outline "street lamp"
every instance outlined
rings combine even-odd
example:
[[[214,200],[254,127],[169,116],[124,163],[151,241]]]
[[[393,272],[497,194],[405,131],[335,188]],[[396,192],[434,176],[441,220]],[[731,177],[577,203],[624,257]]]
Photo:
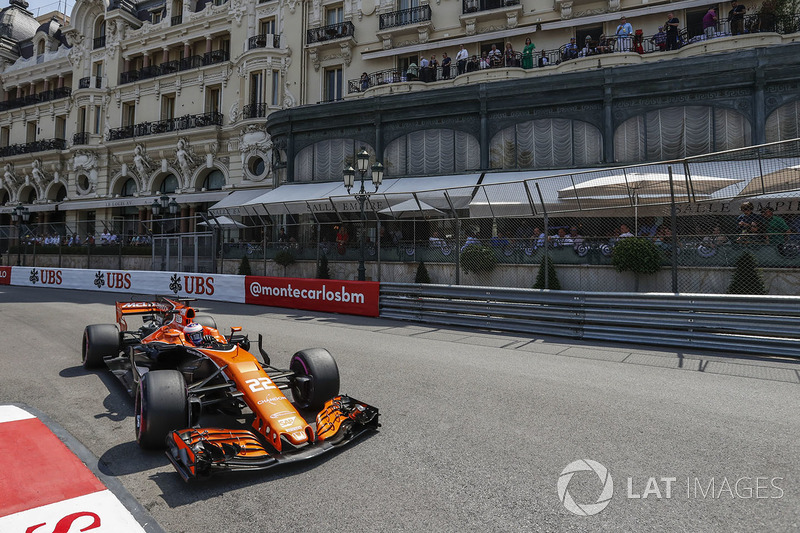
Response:
[[[365,204],[370,195],[377,191],[382,182],[383,176],[383,166],[379,161],[372,165],[371,170],[371,179],[376,191],[370,192],[366,191],[365,186],[365,177],[368,170],[370,170],[369,163],[370,155],[363,146],[361,150],[357,155],[357,168],[360,175],[360,190],[352,194],[359,203],[360,209],[361,226],[360,237],[360,256],[358,270],[358,281],[365,281],[365,224],[366,220],[365,211]],[[351,166],[344,170],[343,174],[344,184],[349,194],[354,185],[356,170]]]
[[[13,222],[15,222],[17,226],[17,241],[18,251],[17,266],[21,266],[21,251],[22,247],[21,228],[22,223],[28,224],[30,216],[30,211],[20,203],[14,209],[11,214]]]
[[[174,198],[171,198],[165,194],[158,199],[153,201],[151,208],[154,217],[158,217],[163,211],[162,224],[162,233],[163,231],[163,220],[168,213],[174,217],[178,213],[179,205]]]

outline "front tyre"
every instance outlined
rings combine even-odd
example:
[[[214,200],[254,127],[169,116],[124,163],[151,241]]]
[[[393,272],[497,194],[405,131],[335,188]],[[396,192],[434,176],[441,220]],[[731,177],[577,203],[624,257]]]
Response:
[[[90,325],[85,328],[82,344],[82,364],[85,369],[90,369],[102,366],[104,356],[118,356],[121,349],[120,334],[116,324],[98,324],[96,325]]]
[[[338,367],[333,357],[327,350],[320,348],[312,348],[297,352],[291,359],[290,368],[295,374],[291,382],[292,395],[295,403],[299,408],[317,410],[321,409],[328,400],[338,395],[340,382]]]
[[[184,378],[180,372],[175,370],[158,370],[148,372],[143,375],[136,394],[135,405],[135,420],[136,438],[140,447],[148,449],[159,449],[166,447],[166,438],[170,431],[187,427],[189,423],[188,395]]]

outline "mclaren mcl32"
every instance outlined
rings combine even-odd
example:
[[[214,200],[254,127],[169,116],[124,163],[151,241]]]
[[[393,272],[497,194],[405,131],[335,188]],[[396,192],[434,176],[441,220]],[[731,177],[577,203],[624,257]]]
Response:
[[[221,334],[212,316],[196,314],[190,300],[175,300],[161,297],[150,301],[116,302],[116,324],[87,325],[83,334],[82,363],[86,369],[106,367],[121,381],[135,401],[135,432],[138,445],[150,449],[166,448],[167,457],[186,481],[220,472],[267,469],[273,466],[308,459],[338,448],[379,427],[379,413],[377,408],[339,393],[339,371],[333,356],[323,348],[304,349],[294,354],[287,370],[274,367],[262,345],[262,335],[257,336],[260,359],[250,352],[250,339],[234,326],[227,336]],[[217,423],[218,427],[200,426],[203,413],[228,415],[213,418],[231,423]],[[137,329],[129,329],[127,322],[132,315],[141,315],[143,324]]]

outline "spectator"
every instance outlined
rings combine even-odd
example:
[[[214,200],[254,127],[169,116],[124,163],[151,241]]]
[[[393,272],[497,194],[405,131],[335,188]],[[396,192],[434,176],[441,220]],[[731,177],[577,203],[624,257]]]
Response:
[[[597,46],[596,48],[598,53],[602,54],[605,53],[610,53],[613,49],[612,45],[608,38],[603,34],[601,34],[598,40]]]
[[[714,7],[710,7],[704,16],[702,21],[705,38],[707,40],[714,38],[716,30],[717,16]]]
[[[419,72],[418,65],[413,62],[409,64],[407,71],[406,78],[409,81],[413,81],[418,80]]]
[[[432,55],[429,64],[429,75],[428,82],[436,81],[438,78],[438,70],[439,64],[437,60],[435,55]]]
[[[544,246],[546,239],[546,235],[541,231],[539,227],[534,227],[531,233],[531,244],[534,248],[538,248]]]
[[[429,60],[423,56],[420,61],[419,68],[420,81],[425,82],[430,81],[430,77]]]
[[[107,228],[101,233],[100,244],[103,245],[108,244],[108,243],[110,239],[110,234]]]
[[[450,79],[451,63],[451,58],[444,51],[443,58],[441,63],[442,71],[442,79]]]
[[[464,244],[460,249],[463,253],[463,251],[470,246],[476,245],[477,246],[481,244],[478,238],[479,233],[476,231],[470,234],[467,238]]]
[[[367,73],[363,72],[360,79],[360,88],[361,92],[365,91],[369,88],[370,84],[369,77]]]
[[[712,230],[711,234],[704,237],[702,242],[706,246],[710,248],[715,248],[722,245],[730,243],[727,236],[721,233],[720,225],[716,225]]]
[[[540,67],[544,67],[548,65],[549,65],[549,60],[544,50],[543,49],[540,58],[539,56],[538,62],[538,66]]]
[[[504,55],[498,50],[496,45],[492,44],[490,49],[488,53],[488,58],[489,64],[491,68],[496,68],[501,66],[503,61],[502,57]]]
[[[288,242],[288,236],[284,227],[280,228],[278,237],[278,241],[284,243]]]
[[[504,67],[514,67],[518,66],[516,58],[516,54],[510,42],[507,42],[505,46],[504,56]]]
[[[728,16],[730,23],[732,35],[738,35],[743,33],[743,23],[746,10],[745,6],[743,4],[739,4],[736,0],[731,0],[731,9]]]
[[[552,247],[559,247],[563,246],[567,244],[567,234],[565,228],[562,227],[557,230],[557,233],[549,237],[548,240]]]
[[[633,29],[631,24],[627,22],[626,17],[622,16],[619,24],[616,30],[616,51],[630,51],[632,48],[632,43]]]
[[[565,240],[565,245],[570,245],[576,248],[585,242],[585,238],[579,233],[577,226],[571,226],[570,231]]]
[[[634,236],[630,231],[629,227],[625,224],[621,224],[619,230],[619,238],[623,238],[632,237]]]
[[[466,72],[473,72],[479,70],[480,66],[480,62],[477,57],[477,55],[473,55],[471,59],[468,62],[466,66]]]
[[[563,60],[565,61],[577,58],[578,56],[578,49],[576,44],[576,40],[573,36],[568,43],[564,47],[564,51]]]
[[[749,232],[751,228],[751,224],[754,222],[760,222],[761,218],[760,216],[754,213],[754,208],[752,202],[747,201],[740,204],[740,211],[743,213],[737,217],[737,225],[740,232]]]
[[[591,35],[587,35],[585,39],[584,47],[579,54],[584,57],[594,55],[598,53],[597,48],[597,42],[592,39]]]
[[[490,68],[491,64],[488,58],[487,53],[488,52],[483,52],[480,61],[480,69],[482,70]]]
[[[666,41],[667,37],[665,32],[663,26],[660,26],[658,32],[651,38],[651,42],[659,49],[657,50],[664,51],[666,48]]]
[[[490,243],[493,247],[500,248],[504,248],[510,244],[508,239],[504,235],[502,232],[498,231],[497,234],[490,239]]]
[[[336,239],[337,247],[340,252],[345,249],[349,240],[349,235],[344,225],[343,224],[339,226],[338,231],[336,235]]]
[[[655,237],[658,229],[658,225],[653,217],[650,217],[645,219],[639,227],[638,235],[642,237],[646,237],[650,238]]]
[[[469,56],[466,50],[463,45],[459,45],[459,50],[456,56],[457,71],[459,75],[464,74],[467,70],[467,64]]]
[[[438,231],[434,231],[429,238],[429,246],[435,248],[441,248],[446,246],[446,242],[440,235]]]
[[[531,40],[529,36],[525,41],[525,46],[522,52],[522,68],[527,69],[533,68],[533,53],[535,49],[535,44]]]
[[[679,41],[678,43],[679,33],[678,29],[679,23],[679,19],[675,17],[673,12],[669,12],[667,16],[667,20],[665,24],[666,36],[666,49],[667,51],[679,49]]]
[[[766,242],[769,244],[780,247],[785,244],[787,237],[790,233],[790,229],[786,221],[781,217],[774,214],[773,210],[769,205],[760,210],[765,222]]]
[[[737,243],[744,245],[759,245],[764,244],[764,236],[762,233],[762,226],[759,220],[754,220],[744,226],[740,235],[737,239]]]

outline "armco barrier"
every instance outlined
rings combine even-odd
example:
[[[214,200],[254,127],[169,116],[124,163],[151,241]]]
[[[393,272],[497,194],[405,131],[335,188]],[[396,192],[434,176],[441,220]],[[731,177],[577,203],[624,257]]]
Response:
[[[645,293],[593,293],[566,291],[549,291],[458,286],[381,283],[381,317],[416,321],[431,324],[476,328],[541,335],[718,351],[721,355],[734,352],[762,355],[800,357],[800,297],[665,294]]]

